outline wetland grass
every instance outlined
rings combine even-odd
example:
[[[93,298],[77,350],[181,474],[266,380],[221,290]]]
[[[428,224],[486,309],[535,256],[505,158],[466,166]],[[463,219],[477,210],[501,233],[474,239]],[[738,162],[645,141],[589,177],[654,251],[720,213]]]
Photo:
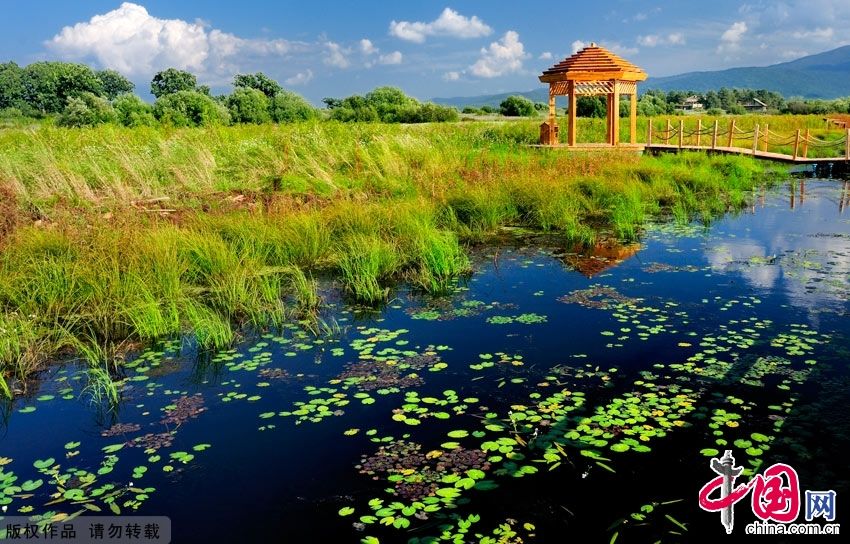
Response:
[[[316,314],[321,304],[313,274],[335,274],[350,297],[369,304],[388,300],[393,282],[404,280],[429,293],[446,293],[456,277],[471,271],[464,245],[482,240],[508,225],[562,233],[565,243],[592,243],[601,231],[634,241],[648,217],[667,212],[681,222],[698,216],[706,221],[728,210],[742,207],[762,178],[760,166],[748,159],[687,154],[649,157],[615,154],[567,154],[521,146],[536,138],[535,123],[466,123],[425,126],[345,125],[327,122],[288,126],[247,126],[201,129],[45,128],[1,131],[0,181],[5,194],[14,195],[16,219],[0,241],[0,359],[3,377],[24,378],[51,356],[86,345],[115,346],[193,333],[202,349],[229,347],[245,323],[254,329]]]

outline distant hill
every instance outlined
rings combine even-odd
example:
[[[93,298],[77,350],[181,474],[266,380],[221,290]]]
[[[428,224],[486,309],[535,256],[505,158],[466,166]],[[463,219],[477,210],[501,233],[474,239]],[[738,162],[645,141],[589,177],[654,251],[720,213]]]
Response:
[[[799,96],[807,98],[822,98],[827,99],[850,96],[850,45],[825,52],[804,57],[788,62],[762,67],[744,67],[715,71],[691,72],[672,76],[652,78],[641,84],[640,90],[658,89],[666,91],[675,90],[690,90],[701,92],[718,89],[722,87],[760,89],[775,91],[786,97]],[[545,102],[548,96],[546,87],[541,84],[540,88],[529,91],[464,97],[434,98],[434,102],[457,107],[490,105],[497,106],[506,96],[521,95],[538,102]]]

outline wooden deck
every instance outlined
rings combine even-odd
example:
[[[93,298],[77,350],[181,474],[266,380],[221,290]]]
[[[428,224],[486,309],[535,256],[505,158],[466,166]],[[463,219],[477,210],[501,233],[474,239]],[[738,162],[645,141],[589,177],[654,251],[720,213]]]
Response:
[[[653,143],[652,145],[645,146],[646,151],[653,152],[705,151],[711,153],[745,155],[757,158],[795,164],[822,164],[840,162],[846,162],[850,159],[846,157],[805,157],[788,155],[774,152],[758,150],[755,151],[751,148],[718,146],[716,147],[707,146],[660,144]]]

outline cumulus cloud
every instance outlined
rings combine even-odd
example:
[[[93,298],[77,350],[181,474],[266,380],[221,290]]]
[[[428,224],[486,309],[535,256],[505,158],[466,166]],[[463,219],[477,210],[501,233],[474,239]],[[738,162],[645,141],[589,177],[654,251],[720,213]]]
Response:
[[[361,53],[368,56],[374,54],[378,52],[378,48],[374,46],[370,39],[361,39],[358,46]]]
[[[731,52],[739,49],[741,40],[748,29],[746,22],[742,21],[734,22],[728,29],[726,29],[720,37],[720,44],[717,49],[719,53]]]
[[[458,38],[472,38],[486,36],[492,33],[492,29],[476,16],[467,17],[450,8],[446,7],[436,20],[428,22],[390,21],[389,34],[400,39],[417,43],[422,43],[430,36],[448,36]]]
[[[403,57],[402,53],[399,51],[393,51],[393,52],[386,54],[380,56],[378,62],[384,65],[397,65],[402,63]]]
[[[486,48],[481,48],[479,60],[470,67],[470,71],[476,76],[484,78],[492,78],[522,70],[523,59],[527,57],[522,43],[517,32],[511,30],[506,32],[500,40],[493,42]]]
[[[92,59],[104,67],[115,69],[130,76],[148,75],[168,66],[205,73],[234,69],[238,57],[275,55],[284,56],[304,45],[286,40],[246,39],[215,29],[210,29],[202,22],[189,22],[178,19],[163,19],[150,15],[143,6],[126,1],[117,8],[102,15],[95,15],[88,21],[65,27],[45,44],[62,58],[79,59]]]
[[[572,53],[574,54],[581,50],[589,45],[589,43],[581,40],[576,40],[572,42],[571,47]]]
[[[637,41],[638,44],[644,47],[650,47],[650,48],[663,45],[684,45],[685,43],[684,35],[680,32],[677,32],[666,35],[652,34],[644,36],[638,36]]]
[[[311,69],[307,69],[306,71],[297,73],[297,74],[286,79],[285,82],[287,85],[296,86],[305,85],[313,79],[314,75]]]
[[[326,51],[324,62],[327,65],[343,69],[348,67],[350,64],[348,57],[350,50],[333,41],[326,41],[324,44]]]
[[[457,71],[451,71],[444,73],[442,77],[446,81],[458,81],[460,78],[461,74]]]
[[[540,60],[549,60],[553,59],[553,55],[551,52],[547,51],[542,53],[541,53],[538,58]]]

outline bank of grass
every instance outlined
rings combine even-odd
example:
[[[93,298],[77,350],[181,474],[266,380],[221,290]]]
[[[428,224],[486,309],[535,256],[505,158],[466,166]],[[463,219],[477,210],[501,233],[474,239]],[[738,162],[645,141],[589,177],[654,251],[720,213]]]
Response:
[[[386,300],[394,283],[404,281],[427,292],[442,293],[471,268],[465,247],[509,224],[562,233],[566,242],[592,243],[602,230],[624,239],[635,239],[647,217],[668,213],[681,220],[710,218],[744,205],[760,178],[760,166],[748,159],[690,154],[647,157],[606,153],[578,154],[523,147],[535,138],[535,123],[408,126],[319,123],[280,127],[265,126],[183,130],[98,128],[0,132],[0,185],[15,201],[16,225],[0,242],[0,358],[4,382],[25,379],[50,357],[69,350],[85,355],[95,367],[139,343],[191,332],[203,348],[222,348],[232,343],[242,325],[263,327],[315,314],[320,305],[314,276],[334,274],[352,299],[372,303]]]

